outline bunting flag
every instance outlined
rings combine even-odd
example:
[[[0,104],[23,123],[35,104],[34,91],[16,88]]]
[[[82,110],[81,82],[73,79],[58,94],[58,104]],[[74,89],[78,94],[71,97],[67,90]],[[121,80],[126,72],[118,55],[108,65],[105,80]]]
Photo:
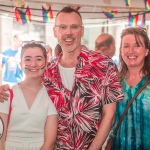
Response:
[[[27,4],[25,1],[21,0],[14,0],[14,3],[16,7],[24,8],[28,5]]]
[[[68,5],[68,7],[70,7],[78,11],[80,11],[78,10],[82,7],[78,6],[72,6]]]
[[[116,10],[112,10],[108,8],[104,9],[103,11],[106,17],[110,19],[114,18],[118,11]]]
[[[51,6],[50,4],[48,9],[45,9],[42,5],[42,10],[43,22],[47,23],[48,22],[52,19],[53,19],[53,13],[51,7]]]
[[[75,10],[79,11],[80,7],[78,6],[72,8],[76,9]]]
[[[146,28],[146,22],[145,13],[144,13],[142,18],[141,27]]]
[[[128,8],[131,8],[131,4],[130,0],[125,0],[126,4],[127,7],[128,5]]]
[[[133,13],[137,13],[142,10],[139,9],[137,8],[132,9],[134,8],[130,9],[130,12]]]
[[[25,7],[22,12],[20,9],[16,8],[15,9],[15,13],[16,21],[19,22],[21,21],[23,24],[31,22],[31,15],[29,7],[26,8]],[[24,9],[25,9],[27,10],[24,11]]]
[[[129,21],[129,26],[137,26],[138,19],[138,15],[134,15],[134,16],[130,14],[132,13],[129,13],[129,19],[128,17]]]
[[[144,0],[145,4],[145,8],[146,10],[150,10],[150,0]]]

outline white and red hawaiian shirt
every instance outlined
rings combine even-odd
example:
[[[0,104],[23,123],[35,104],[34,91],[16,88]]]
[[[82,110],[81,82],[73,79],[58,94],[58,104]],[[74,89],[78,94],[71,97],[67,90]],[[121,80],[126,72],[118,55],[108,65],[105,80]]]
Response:
[[[44,74],[43,79],[44,84],[47,88],[48,93],[56,108],[58,112],[59,117],[58,124],[58,134],[55,149],[60,150],[87,150],[94,138],[98,130],[101,118],[102,109],[103,105],[114,102],[122,100],[123,96],[119,80],[116,74],[116,68],[112,60],[107,56],[106,56],[87,49],[84,45],[80,54],[78,57],[79,62],[76,67],[74,75],[74,82],[73,86],[72,91],[66,89],[62,83],[62,81],[59,70],[58,65],[60,59],[62,55],[55,61],[50,64]]]

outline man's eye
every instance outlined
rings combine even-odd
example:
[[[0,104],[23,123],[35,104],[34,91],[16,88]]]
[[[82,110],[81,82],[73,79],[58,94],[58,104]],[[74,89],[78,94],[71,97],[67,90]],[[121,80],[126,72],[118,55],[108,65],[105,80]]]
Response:
[[[79,27],[76,25],[72,25],[71,28],[73,29],[77,29]]]
[[[68,27],[64,26],[60,26],[61,29],[66,29]]]

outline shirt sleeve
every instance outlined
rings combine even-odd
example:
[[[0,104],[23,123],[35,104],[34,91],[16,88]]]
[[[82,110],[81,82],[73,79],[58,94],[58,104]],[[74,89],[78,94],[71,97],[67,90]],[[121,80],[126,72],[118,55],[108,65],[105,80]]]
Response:
[[[105,90],[104,95],[103,104],[108,104],[114,102],[116,102],[122,100],[124,96],[123,95],[122,89],[120,83],[120,81],[117,75],[115,64],[111,62],[109,62],[108,65],[108,70],[107,68],[105,79],[104,79],[105,81],[104,92]]]
[[[57,114],[56,108],[55,107],[53,103],[49,97],[49,102],[48,115],[52,115]]]
[[[4,103],[0,102],[0,112],[6,114],[8,114],[9,110],[10,102],[10,98],[7,99],[9,100],[2,102]],[[10,91],[6,92],[9,93],[9,92]]]

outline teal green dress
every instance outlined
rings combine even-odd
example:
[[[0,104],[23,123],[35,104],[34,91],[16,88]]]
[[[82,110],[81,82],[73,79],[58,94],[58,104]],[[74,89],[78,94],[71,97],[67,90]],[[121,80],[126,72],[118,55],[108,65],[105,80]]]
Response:
[[[113,146],[113,150],[150,150],[150,83],[137,97],[133,102],[130,107],[118,131],[116,137],[115,135]],[[124,110],[127,104],[130,100],[135,94],[142,85],[147,81],[147,77],[143,77],[141,81],[134,87],[133,86],[132,90],[124,79],[121,83],[124,95],[124,99],[117,104],[116,116],[116,120],[115,124],[113,128],[115,128],[120,118],[120,117]]]

